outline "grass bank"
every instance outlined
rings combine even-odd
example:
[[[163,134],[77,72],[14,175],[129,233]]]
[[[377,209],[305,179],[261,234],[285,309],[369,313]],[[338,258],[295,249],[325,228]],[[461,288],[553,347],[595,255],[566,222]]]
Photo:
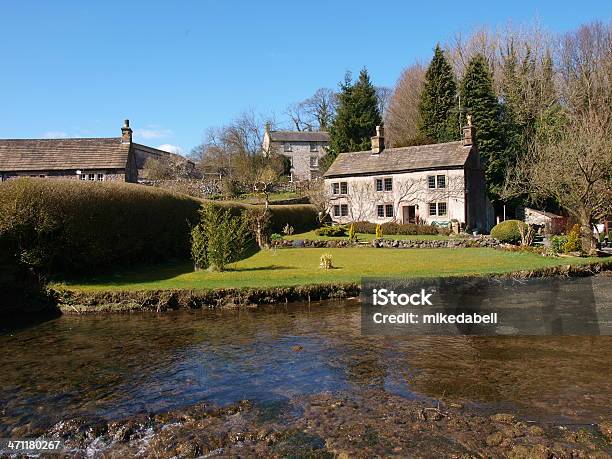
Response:
[[[505,251],[486,248],[430,249],[379,249],[368,247],[350,248],[310,248],[284,249],[260,251],[251,257],[234,264],[227,272],[217,273],[204,271],[194,272],[191,263],[177,263],[145,266],[87,278],[65,280],[51,285],[54,289],[68,289],[76,291],[167,290],[185,289],[190,290],[252,288],[269,288],[301,285],[358,283],[362,277],[370,276],[393,277],[420,277],[503,274],[521,271],[531,271],[570,265],[582,265],[603,261],[595,258],[550,258],[530,253]],[[319,269],[319,258],[324,253],[332,253],[334,269],[325,270]]]

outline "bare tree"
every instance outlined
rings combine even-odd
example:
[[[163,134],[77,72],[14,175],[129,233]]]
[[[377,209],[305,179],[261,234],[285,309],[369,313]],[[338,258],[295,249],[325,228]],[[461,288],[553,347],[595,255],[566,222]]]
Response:
[[[552,198],[581,224],[582,249],[589,254],[595,253],[595,242],[592,231],[594,224],[612,213],[612,139],[610,135],[610,125],[596,111],[572,117],[560,137],[551,141],[539,141],[533,151],[527,154],[507,178],[505,196],[511,196],[527,192],[536,199]]]
[[[376,95],[378,103],[380,113],[384,121],[386,117],[393,90],[392,88],[381,86],[376,87]]]
[[[284,113],[289,117],[294,128],[299,131],[309,130],[308,131],[316,130],[327,131],[335,114],[337,103],[336,93],[330,89],[326,88],[320,88],[309,98],[297,103],[290,104]]]
[[[331,191],[328,186],[327,187],[323,178],[318,178],[305,182],[303,192],[308,198],[310,204],[317,208],[319,223],[323,223],[330,211],[333,204],[331,200],[332,196]]]
[[[557,53],[559,66],[561,93],[564,103],[574,113],[588,113],[594,111],[599,112],[599,122],[610,125],[612,106],[612,24],[605,25],[599,22],[581,26],[577,31],[565,34],[560,40]]]
[[[371,218],[376,200],[378,196],[371,181],[363,182],[352,183],[349,188],[347,198],[349,213],[352,221],[365,221]]]
[[[385,123],[388,146],[395,147],[409,146],[421,143],[418,139],[418,127],[420,116],[418,107],[425,76],[425,70],[421,64],[413,64],[404,70],[396,86],[390,99],[385,118]]]
[[[236,117],[225,126],[210,128],[206,131],[204,142],[193,150],[190,156],[196,163],[199,169],[206,174],[218,174],[234,179],[237,161],[244,156],[251,157],[260,153],[262,147],[265,123],[272,120],[251,110],[247,110]]]

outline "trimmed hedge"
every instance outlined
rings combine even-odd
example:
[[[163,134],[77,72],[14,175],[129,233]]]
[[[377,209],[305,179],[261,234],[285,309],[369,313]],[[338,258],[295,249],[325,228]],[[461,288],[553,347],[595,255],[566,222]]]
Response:
[[[190,197],[142,185],[107,182],[91,182],[67,180],[45,180],[24,178],[11,180],[0,184],[0,238],[23,264],[33,268],[40,274],[76,273],[91,272],[100,268],[123,264],[160,261],[176,258],[189,258],[190,226],[198,221],[198,211],[202,201]]]
[[[503,243],[517,244],[521,241],[521,237],[519,229],[519,225],[527,226],[524,222],[517,220],[505,220],[494,226],[491,230],[490,235],[498,240]]]
[[[0,183],[0,244],[8,256],[21,261],[24,266],[34,268],[37,273],[48,275],[93,272],[105,267],[147,262],[158,262],[173,259],[188,259],[190,255],[190,228],[199,221],[198,211],[204,201],[185,195],[147,186],[114,182],[94,182],[70,180],[46,180],[22,178]],[[270,231],[281,233],[287,222],[299,232],[311,230],[317,226],[317,211],[311,205],[271,205]],[[238,210],[255,208],[255,206],[233,202],[214,202],[218,205]]]
[[[393,222],[389,222],[380,225],[382,230],[383,236],[386,235],[427,235],[448,234],[451,232],[446,229],[431,225],[415,224],[401,224]],[[377,224],[365,221],[355,222],[354,227],[356,233],[376,234],[376,228]]]
[[[297,205],[270,205],[269,210],[271,215],[270,222],[270,232],[282,234],[285,225],[288,224],[293,227],[295,232],[299,233],[309,231],[318,227],[318,214],[315,206],[304,204]],[[253,209],[259,206],[232,201],[211,201],[217,204],[226,207],[245,210]]]

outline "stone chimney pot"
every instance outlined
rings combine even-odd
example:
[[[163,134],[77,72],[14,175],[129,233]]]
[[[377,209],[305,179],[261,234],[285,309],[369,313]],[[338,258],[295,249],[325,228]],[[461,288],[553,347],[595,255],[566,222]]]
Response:
[[[372,154],[378,154],[383,151],[385,147],[384,138],[384,126],[376,126],[376,136],[371,137],[372,150]]]
[[[122,143],[131,143],[132,141],[132,134],[133,132],[129,125],[129,119],[125,119],[123,127],[122,125],[121,133],[122,131],[121,139],[122,137]]]

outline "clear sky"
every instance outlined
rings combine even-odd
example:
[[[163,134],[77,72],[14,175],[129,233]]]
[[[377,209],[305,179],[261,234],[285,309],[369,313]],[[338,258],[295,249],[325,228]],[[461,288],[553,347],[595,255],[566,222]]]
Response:
[[[479,25],[530,24],[537,22],[551,32],[562,32],[594,19],[609,21],[612,16],[612,1],[535,1],[531,0],[454,2],[432,1],[229,1],[56,1],[0,0],[0,138],[118,136],[123,118],[130,118],[137,141],[153,146],[167,144],[179,146],[185,154],[201,141],[206,127],[221,125],[246,108],[281,117],[286,104],[309,97],[319,86],[335,88],[347,69],[356,72],[366,65],[376,85],[393,86],[402,69],[416,59],[427,62],[436,43],[448,40],[457,32],[466,33]]]

